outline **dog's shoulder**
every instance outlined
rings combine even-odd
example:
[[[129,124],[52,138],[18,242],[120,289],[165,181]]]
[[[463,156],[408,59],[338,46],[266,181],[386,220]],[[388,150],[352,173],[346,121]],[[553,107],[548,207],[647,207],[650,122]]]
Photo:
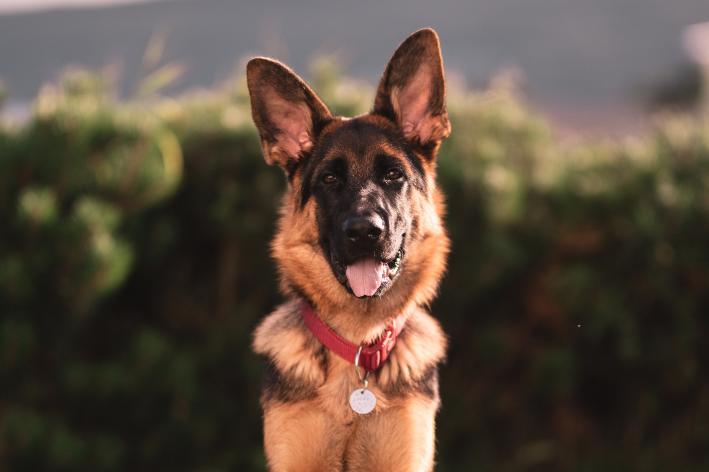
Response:
[[[394,397],[408,395],[415,392],[423,394],[432,399],[438,400],[438,366],[445,358],[447,339],[439,323],[422,308],[416,307],[407,319],[405,327],[397,339],[397,343],[390,357],[376,378],[380,387]]]
[[[302,318],[298,300],[292,300],[283,304],[263,319],[255,331],[252,344],[253,350],[264,358],[265,367],[262,383],[262,396],[294,401],[311,396],[317,387],[324,383],[327,359],[324,347],[309,332]]]
[[[268,357],[276,354],[276,352],[297,344],[300,345],[308,341],[306,327],[302,320],[300,313],[299,305],[296,300],[289,300],[278,307],[261,321],[254,332],[252,346],[255,353]]]
[[[405,362],[409,364],[430,365],[439,363],[444,359],[447,345],[447,338],[442,329],[438,321],[434,318],[422,308],[416,307],[408,318],[404,329],[403,329],[399,339],[401,346],[397,345],[397,348],[402,356],[406,356]]]

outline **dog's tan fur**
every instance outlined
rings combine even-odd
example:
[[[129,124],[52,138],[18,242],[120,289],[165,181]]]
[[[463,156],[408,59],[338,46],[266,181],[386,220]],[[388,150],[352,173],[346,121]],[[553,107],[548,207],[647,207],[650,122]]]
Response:
[[[389,133],[402,133],[422,160],[426,192],[411,193],[412,230],[404,269],[390,289],[380,298],[356,298],[333,276],[331,266],[318,241],[317,202],[313,197],[300,206],[303,174],[296,163],[345,123],[346,118],[333,118],[312,91],[283,65],[262,58],[250,61],[248,75],[254,119],[260,131],[267,161],[281,165],[289,174],[289,188],[285,195],[280,222],[272,248],[281,276],[281,290],[290,299],[262,321],[254,333],[253,350],[267,359],[281,382],[275,392],[263,391],[265,451],[270,471],[427,471],[433,469],[434,443],[434,419],[439,403],[436,368],[445,355],[446,339],[437,322],[423,310],[435,295],[450,246],[441,222],[445,206],[435,180],[435,157],[440,140],[450,133],[444,104],[445,88],[437,36],[432,30],[420,30],[401,45],[387,67],[375,101],[375,112],[356,118]],[[407,322],[387,362],[369,378],[369,388],[378,399],[375,411],[362,416],[349,409],[348,396],[360,386],[353,365],[323,347],[304,325],[299,306],[300,297],[305,297],[328,326],[355,345],[375,342],[395,315],[404,314]],[[349,160],[354,169],[369,167],[377,152],[396,153],[383,138],[359,149],[340,147],[329,150]],[[388,107],[397,116],[394,122],[375,113]],[[319,119],[328,123],[314,136]],[[402,155],[402,165],[410,165]]]

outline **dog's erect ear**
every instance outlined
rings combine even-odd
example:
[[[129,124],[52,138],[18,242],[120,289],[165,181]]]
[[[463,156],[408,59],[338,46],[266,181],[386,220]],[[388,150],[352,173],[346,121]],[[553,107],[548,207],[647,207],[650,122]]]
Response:
[[[295,73],[279,62],[265,58],[254,58],[247,63],[247,80],[251,103],[253,119],[259,131],[266,161],[270,164],[277,163],[285,169],[289,168],[311,149],[317,135],[332,118],[330,112],[315,94]]]
[[[432,29],[422,29],[409,36],[397,49],[387,65],[378,88],[373,111],[390,119],[399,125],[405,137],[411,140],[418,139],[421,144],[436,143],[449,135],[450,129],[445,103],[445,84],[442,61],[438,37]]]

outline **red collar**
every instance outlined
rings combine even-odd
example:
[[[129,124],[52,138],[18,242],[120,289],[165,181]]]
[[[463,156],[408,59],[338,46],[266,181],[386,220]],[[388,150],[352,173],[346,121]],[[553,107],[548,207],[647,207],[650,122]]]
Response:
[[[301,300],[301,312],[304,320],[311,333],[323,344],[337,355],[354,364],[359,346],[349,342],[337,334],[323,322],[305,300]],[[396,343],[396,338],[401,332],[405,323],[404,317],[399,315],[385,331],[377,343],[363,346],[359,359],[359,365],[363,367],[369,372],[373,372],[385,362]]]

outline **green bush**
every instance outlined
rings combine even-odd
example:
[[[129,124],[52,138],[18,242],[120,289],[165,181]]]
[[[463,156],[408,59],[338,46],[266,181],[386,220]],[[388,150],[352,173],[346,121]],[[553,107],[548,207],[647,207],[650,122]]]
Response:
[[[242,79],[220,90],[199,92],[175,100],[151,98],[123,104],[111,99],[102,77],[73,71],[57,86],[46,86],[35,100],[31,121],[19,127],[5,122],[0,129],[0,470],[84,471],[179,471],[264,470],[258,400],[261,363],[248,349],[252,328],[280,299],[268,247],[285,181],[280,170],[264,164]],[[442,408],[438,420],[438,470],[699,471],[709,468],[709,325],[709,122],[706,117],[662,117],[646,136],[619,142],[596,141],[562,145],[545,120],[534,114],[510,84],[501,79],[483,94],[451,90],[448,103],[454,133],[441,147],[438,175],[449,201],[446,222],[454,243],[448,273],[432,310],[451,337],[448,363],[441,371]],[[365,111],[372,97],[371,87],[342,78],[325,63],[317,63],[313,83],[332,110],[349,115]]]

